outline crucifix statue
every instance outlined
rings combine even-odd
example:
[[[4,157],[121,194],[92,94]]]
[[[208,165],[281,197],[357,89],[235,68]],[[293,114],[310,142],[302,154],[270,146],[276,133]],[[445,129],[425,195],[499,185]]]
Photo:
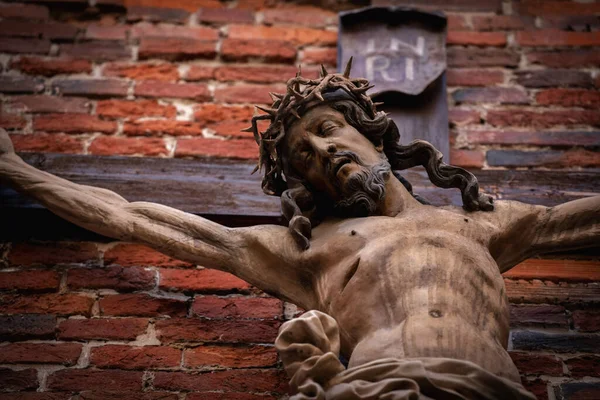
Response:
[[[111,238],[145,244],[173,257],[234,274],[268,293],[310,311],[283,325],[276,342],[296,399],[534,399],[521,385],[519,374],[507,352],[509,329],[509,306],[501,273],[537,253],[597,245],[600,237],[600,197],[585,198],[550,208],[511,201],[495,201],[480,192],[476,178],[466,170],[443,163],[441,153],[427,142],[417,140],[405,145],[399,144],[398,128],[367,96],[368,80],[350,77],[350,62],[343,73],[328,74],[324,67],[319,79],[306,79],[299,74],[288,81],[286,94],[273,94],[274,102],[265,114],[253,117],[251,129],[260,147],[259,166],[264,171],[263,191],[281,197],[282,211],[290,226],[269,225],[231,228],[158,204],[128,201],[117,194],[104,189],[75,184],[27,165],[15,154],[7,133],[0,132],[0,178],[17,190],[32,197],[58,215],[82,227]],[[411,186],[398,171],[423,165],[435,186],[460,189],[464,207],[434,207],[412,192]],[[269,120],[270,126],[262,133],[258,128],[258,120]]]

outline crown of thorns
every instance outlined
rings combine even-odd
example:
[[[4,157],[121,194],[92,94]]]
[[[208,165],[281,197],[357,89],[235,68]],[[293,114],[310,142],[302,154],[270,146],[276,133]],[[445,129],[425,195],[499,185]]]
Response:
[[[251,121],[252,126],[242,131],[252,132],[259,147],[259,158],[258,163],[253,173],[260,169],[265,171],[262,182],[262,188],[265,193],[271,195],[280,195],[287,187],[282,175],[283,169],[279,148],[279,144],[286,134],[285,129],[296,119],[300,119],[300,113],[305,111],[309,108],[322,102],[345,99],[354,101],[372,117],[376,114],[376,106],[382,103],[373,103],[370,97],[366,93],[372,86],[367,79],[361,78],[350,79],[350,72],[352,65],[352,58],[350,58],[343,73],[337,73],[329,74],[323,65],[321,65],[320,77],[316,79],[309,79],[302,77],[300,69],[294,78],[287,81],[286,94],[270,93],[273,103],[270,108],[255,106],[266,114],[254,116]],[[262,120],[269,120],[270,124],[265,131],[259,131],[257,122]]]

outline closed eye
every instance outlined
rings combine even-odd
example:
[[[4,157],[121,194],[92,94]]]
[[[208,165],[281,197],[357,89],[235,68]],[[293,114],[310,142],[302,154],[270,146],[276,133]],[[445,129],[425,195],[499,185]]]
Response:
[[[319,127],[319,134],[322,136],[326,135],[330,133],[339,127],[339,124],[331,120],[324,120]]]

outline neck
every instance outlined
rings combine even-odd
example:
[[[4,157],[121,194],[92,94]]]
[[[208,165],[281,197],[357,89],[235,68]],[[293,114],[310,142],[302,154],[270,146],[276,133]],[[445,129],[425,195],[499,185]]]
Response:
[[[378,205],[378,214],[384,216],[394,217],[404,212],[409,209],[421,206],[421,203],[418,202],[404,186],[394,175],[390,173],[390,176],[387,180],[385,185],[386,187],[385,195]]]

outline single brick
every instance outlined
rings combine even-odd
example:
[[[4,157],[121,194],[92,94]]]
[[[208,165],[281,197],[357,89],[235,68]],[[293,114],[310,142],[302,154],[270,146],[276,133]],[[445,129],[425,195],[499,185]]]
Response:
[[[534,354],[525,352],[518,352],[512,351],[508,353],[521,374],[532,375],[540,375],[563,376],[563,366],[562,361],[553,355]]]
[[[76,363],[81,353],[82,345],[74,343],[13,343],[6,346],[1,346],[0,359],[0,363],[32,363],[55,364],[72,365]]]
[[[149,266],[172,267],[192,267],[193,264],[176,259],[161,253],[145,245],[126,243],[119,243],[105,252],[104,257],[105,265],[116,264],[122,266]]]
[[[36,134],[18,135],[10,135],[13,144],[16,151],[23,152],[44,152],[55,153],[78,154],[83,154],[84,150],[84,143],[82,138],[78,138],[67,134],[57,134],[35,133]]]
[[[103,268],[72,268],[67,273],[67,285],[71,288],[79,289],[84,288],[91,289],[108,288],[126,291],[150,289],[155,286],[155,272],[142,267],[130,267],[110,266]]]
[[[526,390],[527,390],[534,394],[538,400],[548,400],[548,382],[538,378],[533,380],[522,379],[522,383]]]
[[[551,28],[565,31],[584,32],[597,31],[600,26],[600,21],[596,16],[590,15],[561,15],[559,16],[547,16],[540,19],[542,29],[543,28]]]
[[[564,307],[556,305],[538,305],[524,304],[516,305],[512,304],[510,308],[510,316],[511,326],[546,326],[567,328],[568,326],[567,316]]]
[[[286,89],[284,85],[265,85],[243,84],[239,84],[237,85],[219,87],[215,89],[215,101],[227,103],[241,103],[264,104],[270,104],[273,102],[268,92],[285,93]]]
[[[0,113],[0,127],[9,130],[19,130],[23,129],[27,125],[27,121],[22,114],[16,114]]]
[[[525,261],[503,274],[504,278],[521,279],[537,279],[558,282],[592,282],[600,280],[600,271],[597,267],[600,265],[599,261],[585,260],[538,259],[534,258]],[[600,142],[600,138],[596,138],[594,143]],[[582,145],[586,144],[586,140],[582,140]]]
[[[595,67],[600,65],[600,53],[594,49],[563,49],[565,50],[543,51],[539,51],[531,52],[526,54],[527,59],[530,64],[539,64],[554,68]]]
[[[22,96],[15,96],[10,98],[11,107],[16,108],[23,112],[44,113],[71,113],[86,114],[90,112],[92,105],[90,101],[84,98],[51,96],[45,95],[24,95]]]
[[[451,149],[450,154],[450,164],[466,168],[482,168],[485,158],[485,156],[482,150]]]
[[[134,371],[108,370],[74,369],[63,369],[49,374],[47,381],[47,385],[50,390],[80,391],[85,390],[118,390],[123,391],[132,390],[141,391],[142,387],[142,372]]]
[[[303,63],[314,64],[321,64],[329,66],[337,66],[337,48],[326,47],[324,48],[307,48],[302,51],[302,59]]]
[[[49,16],[48,8],[44,6],[39,5],[27,4],[12,4],[2,4],[0,7],[0,17],[8,19],[19,19],[43,21],[47,20]]]
[[[516,88],[492,87],[487,87],[485,88],[476,88],[460,89],[453,92],[452,96],[455,102],[459,103],[469,103],[474,104],[483,103],[506,104],[526,104],[530,103],[527,93],[520,89]]]
[[[295,61],[297,50],[295,45],[287,41],[281,40],[250,40],[228,39],[223,39],[221,45],[221,57],[227,61],[244,61],[250,58],[255,58],[263,60],[266,62],[288,62]]]
[[[529,131],[503,130],[485,131],[475,130],[462,132],[470,144],[484,144],[495,145],[499,144],[514,145],[519,145],[523,144],[539,146],[600,146],[600,132],[596,131]],[[561,274],[561,279],[566,279],[565,274]],[[555,262],[550,260],[544,260],[544,262]],[[513,269],[507,276],[515,272]],[[579,274],[578,278],[583,277]],[[562,260],[556,260],[557,263]]]
[[[35,390],[38,386],[37,369],[12,370],[7,368],[0,368],[0,387],[4,391],[8,391]]]
[[[579,71],[567,69],[547,69],[545,70],[519,71],[515,73],[517,83],[526,87],[542,88],[549,87],[558,87],[562,86],[577,87],[589,87],[593,86],[593,82],[590,73],[583,71]]]
[[[600,331],[600,310],[577,310],[573,312],[572,316],[575,328],[580,331],[587,332],[593,332]]]
[[[503,47],[507,44],[506,34],[501,32],[482,32],[460,31],[448,31],[446,41],[448,45],[465,45],[484,46]]]
[[[567,303],[580,303],[595,302],[600,294],[600,288],[593,285],[577,284],[563,284],[546,281],[535,280],[531,281],[504,279],[509,300],[513,303],[533,303],[538,304],[545,303],[550,304]]]
[[[109,63],[104,66],[103,75],[113,77],[124,77],[140,81],[143,80],[170,81],[176,81],[179,76],[178,69],[176,65],[168,63],[133,64],[117,63]]]
[[[45,315],[25,314],[21,315],[0,316],[0,340],[4,341],[13,340],[42,339],[54,338],[56,327],[56,317],[52,315]],[[3,313],[8,312],[3,309]]]
[[[138,56],[140,60],[158,58],[174,61],[188,60],[200,58],[209,59],[214,58],[216,54],[216,41],[199,40],[188,38],[168,37],[164,38],[160,37],[143,37],[140,41]]]
[[[43,39],[21,38],[0,37],[0,52],[5,53],[20,54],[18,53],[39,54],[45,55],[49,53],[51,45],[50,41]]]
[[[600,377],[600,357],[597,355],[584,355],[571,358],[565,360],[565,362],[571,375],[576,378],[591,377]]]
[[[597,152],[580,149],[565,151],[552,150],[542,151],[499,150],[490,150],[486,153],[489,166],[520,167],[526,166],[530,167],[539,166],[552,167],[571,167],[575,166],[588,167],[600,167],[600,159]]]
[[[585,125],[600,126],[600,114],[592,110],[547,110],[542,112],[512,109],[514,110],[492,110],[488,111],[486,120],[489,124],[495,126],[522,126],[532,128],[551,128],[557,125]]]
[[[136,347],[124,345],[107,345],[99,347],[95,347],[91,349],[90,358],[90,364],[102,368],[133,369],[160,368],[165,368],[178,367],[181,360],[181,350],[164,346],[150,346]]]
[[[522,30],[534,26],[534,18],[530,17],[513,15],[495,15],[491,16],[475,15],[470,19],[474,30],[480,31],[517,30]]]
[[[184,365],[189,368],[206,367],[246,368],[253,367],[269,367],[277,364],[277,353],[274,347],[260,346],[239,347],[204,345],[194,348],[185,350],[184,355]]]
[[[106,296],[99,301],[100,311],[103,316],[139,316],[154,317],[158,316],[181,317],[185,317],[187,313],[187,302],[185,301],[167,298],[152,297],[151,295],[139,293],[140,294],[127,294]]]
[[[600,35],[596,32],[569,32],[552,29],[544,29],[540,30],[529,30],[516,32],[515,38],[518,44],[522,46],[542,47],[557,46],[596,46],[600,45]]]
[[[214,319],[212,320],[171,318],[167,320],[157,320],[155,325],[158,337],[162,344],[189,342],[209,342],[232,343],[272,343],[277,335],[278,330],[281,322],[274,320],[230,320]]]
[[[130,136],[161,136],[165,134],[175,136],[202,136],[202,126],[198,123],[187,121],[163,120],[145,120],[143,121],[134,121],[125,123],[123,129],[123,133]]]
[[[89,60],[66,58],[48,58],[29,56],[22,56],[17,60],[12,60],[10,64],[11,68],[20,70],[21,72],[32,75],[40,75],[50,77],[55,75],[64,74],[91,73],[92,69],[92,64]]]
[[[254,23],[254,14],[251,10],[230,8],[200,8],[196,15],[199,22],[212,23],[221,23],[225,24],[238,23]]]
[[[126,96],[128,91],[129,83],[123,80],[117,79],[59,79],[53,81],[52,86],[53,90],[57,91],[63,95],[76,95],[94,97],[119,96]]]
[[[169,24],[160,24],[140,23],[133,26],[131,33],[131,37],[140,39],[151,38],[163,39],[178,38],[183,38],[201,41],[209,41],[213,42],[217,40],[219,36],[217,29],[201,26],[192,27]]]
[[[252,139],[254,135],[250,132],[244,132],[241,130],[248,128],[250,125],[248,121],[226,121],[210,124],[205,127],[213,131],[217,135],[224,137],[230,137]],[[258,126],[259,126],[259,130],[264,131],[268,126],[268,122],[264,121],[259,121]]]
[[[91,311],[94,301],[92,297],[69,293],[67,294],[47,294],[23,296],[11,294],[0,295],[0,308],[4,314],[46,314],[69,315],[82,315],[87,316],[91,315]]]
[[[173,8],[138,6],[127,6],[127,20],[135,22],[137,21],[160,22],[185,23],[190,16],[190,12],[181,9]]]
[[[142,318],[124,318],[120,319],[102,318],[95,318],[93,319],[68,319],[59,323],[58,330],[58,338],[61,340],[133,340],[138,336],[145,333],[148,323],[148,319]]]
[[[281,397],[276,395],[261,394],[257,394],[237,392],[191,392],[186,395],[186,400],[276,400]]]
[[[35,78],[5,75],[0,77],[0,92],[9,93],[36,93],[42,91],[44,88],[44,84],[42,80]]]
[[[452,125],[461,126],[473,124],[479,124],[481,118],[479,112],[475,110],[468,110],[458,109],[452,108],[454,109],[450,109],[448,113],[449,121]]]
[[[91,24],[86,27],[85,34],[85,39],[110,40],[126,40],[129,29],[129,27],[125,25],[104,26],[97,24]]]
[[[596,335],[590,334],[551,333],[531,331],[514,331],[512,334],[513,348],[516,350],[535,351],[540,350],[547,350],[561,353],[580,352],[596,352],[598,349],[598,341]]]
[[[4,393],[0,393],[0,399],[5,400],[68,400],[71,393],[57,392],[6,392]]]
[[[282,40],[301,45],[333,45],[337,44],[337,32],[333,31],[317,29],[307,28],[279,27],[273,27],[250,25],[229,25],[228,37],[232,39],[253,40]]]
[[[160,269],[160,288],[166,290],[189,291],[207,291],[211,292],[218,291],[223,291],[246,290],[251,287],[248,283],[228,273],[210,269],[188,269],[184,270],[180,269]]]
[[[541,91],[536,94],[536,100],[538,104],[545,105],[555,105],[565,107],[579,107],[596,109],[600,108],[600,92],[596,91],[579,89],[550,89]]]
[[[249,105],[227,105],[208,103],[204,103],[197,106],[194,112],[194,117],[196,121],[206,124],[208,123],[221,122],[225,120],[240,121],[249,122],[254,114],[254,107]]]
[[[519,66],[520,54],[511,49],[477,49],[454,47],[450,47],[447,51],[447,63],[450,68],[459,67],[515,67]]]
[[[94,41],[89,41],[72,44],[62,44],[60,47],[60,55],[70,57],[87,59],[97,61],[131,60],[132,56],[132,51],[130,47],[118,41],[104,41],[92,40]]]
[[[185,74],[184,79],[188,81],[193,81],[208,80],[215,79],[215,75],[216,67],[209,65],[201,65],[193,64],[195,65],[190,65],[188,69]]]
[[[40,291],[52,291],[58,289],[60,282],[60,276],[57,271],[39,270],[22,270],[18,271],[0,272],[0,290],[17,290]]]
[[[566,400],[592,400],[600,398],[600,383],[596,382],[591,383],[577,382],[570,383],[562,383],[554,388],[555,395],[557,399]]]
[[[166,156],[168,153],[164,140],[160,138],[135,138],[106,136],[98,136],[91,144],[88,149],[88,153],[96,155],[124,155],[155,156]]]
[[[169,83],[154,81],[144,81],[136,84],[135,91],[136,96],[151,97],[155,97],[180,98],[189,99],[197,101],[211,101],[211,96],[207,86],[203,84],[185,84]]]
[[[57,242],[39,243],[22,242],[14,244],[9,254],[8,260],[10,265],[15,266],[51,265],[62,264],[84,263],[88,265],[98,265],[99,261],[99,252],[96,244],[87,242]]]
[[[53,114],[41,115],[34,118],[33,124],[33,128],[38,131],[53,132],[78,133],[98,132],[109,133],[114,133],[117,129],[117,124],[113,121],[107,121],[98,119],[98,117],[90,115],[72,114]]]
[[[283,305],[281,301],[275,298],[249,297],[232,297],[222,298],[214,296],[203,296],[201,297],[196,297],[192,305],[191,312],[195,315],[208,318],[224,318],[228,317],[241,318],[254,318],[281,319],[283,316]]]
[[[51,23],[27,21],[18,21],[4,20],[0,22],[0,36],[10,36],[31,37],[33,38],[42,37],[46,39],[57,40],[74,40],[74,39],[78,32],[78,28],[72,25],[61,23]]]
[[[98,389],[100,390],[82,391],[77,395],[77,400],[120,400],[124,399],[133,400],[178,400],[180,397],[175,393],[151,391],[142,391],[144,392],[127,390],[106,390]]]
[[[265,9],[263,12],[263,22],[270,25],[287,24],[300,25],[319,28],[337,24],[338,15],[334,12],[319,7],[309,6],[286,6],[281,5],[277,8]]]
[[[96,114],[103,117],[124,118],[149,117],[161,117],[174,118],[177,112],[175,107],[171,105],[161,105],[155,100],[138,100],[134,101],[122,100],[98,100],[96,108]]]
[[[567,2],[556,0],[528,0],[517,3],[515,11],[521,14],[534,15],[588,15],[600,13],[600,4],[591,3]]]
[[[503,71],[499,70],[464,69],[450,69],[446,71],[447,83],[448,86],[492,86],[504,82],[504,75]]]
[[[199,391],[220,390],[240,392],[277,392],[282,393],[286,392],[287,384],[287,378],[282,370],[270,369],[237,369],[225,371],[217,371],[200,374],[192,374],[184,372],[155,372],[154,387],[160,389],[175,391],[183,390],[188,391]]]
[[[239,140],[225,140],[201,138],[192,138],[190,139],[178,139],[175,151],[175,157],[199,157],[212,156],[228,158],[243,159],[247,159],[254,160],[258,158],[258,149],[254,141],[245,139]]]
[[[215,78],[220,81],[243,81],[261,83],[278,83],[284,81],[286,81],[297,72],[297,68],[294,66],[268,66],[270,65],[259,66],[231,65],[233,66],[224,66],[218,67],[215,71]],[[303,76],[307,76],[306,71],[303,70]]]

